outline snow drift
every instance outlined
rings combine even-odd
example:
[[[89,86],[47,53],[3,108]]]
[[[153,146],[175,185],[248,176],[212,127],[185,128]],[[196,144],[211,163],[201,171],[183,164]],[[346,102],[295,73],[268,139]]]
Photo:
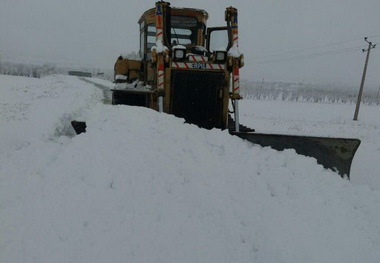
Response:
[[[105,105],[101,103],[103,92],[92,85],[79,79],[65,76],[53,76],[38,80],[23,78],[0,76],[1,141],[0,146],[0,262],[299,262],[375,262],[380,256],[379,191],[368,186],[341,179],[337,174],[324,169],[311,158],[300,156],[291,150],[280,152],[250,144],[219,130],[204,130],[172,116],[137,107]],[[70,124],[70,119],[79,119],[87,122],[87,133],[75,136]]]

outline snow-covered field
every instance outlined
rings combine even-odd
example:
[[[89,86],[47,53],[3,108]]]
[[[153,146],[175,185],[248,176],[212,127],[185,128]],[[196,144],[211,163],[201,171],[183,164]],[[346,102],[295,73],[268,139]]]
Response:
[[[219,130],[207,131],[185,123],[180,119],[143,108],[102,104],[104,92],[92,84],[74,77],[55,75],[40,79],[0,76],[0,262],[50,262],[250,262],[335,262],[378,262],[380,255],[380,107],[362,105],[358,122],[351,121],[355,105],[246,100],[241,102],[241,122],[262,132],[348,137],[360,138],[362,143],[353,162],[350,181],[342,179],[336,174],[321,167],[314,159],[297,155],[292,149],[280,152],[250,144]],[[76,136],[70,125],[72,119],[87,121],[87,133]],[[101,80],[91,79],[100,84],[111,87],[110,83]]]

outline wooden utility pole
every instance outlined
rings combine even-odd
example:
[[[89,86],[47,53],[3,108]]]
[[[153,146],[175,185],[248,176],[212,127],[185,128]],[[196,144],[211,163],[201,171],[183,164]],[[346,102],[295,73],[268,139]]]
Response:
[[[373,45],[371,41],[370,43],[367,39],[367,37],[364,38],[364,39],[369,45],[368,49],[367,50],[363,49],[362,51],[367,53],[365,64],[362,77],[360,88],[356,105],[356,107],[353,120],[358,120],[358,116],[361,99],[365,81],[366,74],[368,62],[369,60],[370,51],[371,49],[376,47],[376,45]]]

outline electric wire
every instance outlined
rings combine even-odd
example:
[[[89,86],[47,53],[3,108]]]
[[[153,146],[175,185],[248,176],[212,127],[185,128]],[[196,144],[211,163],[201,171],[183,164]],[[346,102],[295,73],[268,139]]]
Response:
[[[332,50],[322,51],[317,52],[308,54],[303,54],[297,55],[295,56],[269,59],[265,60],[257,59],[256,64],[281,63],[279,62],[295,61],[309,59],[323,56],[334,55],[342,54],[347,53],[360,51],[362,48],[362,46],[353,46],[355,47],[351,47],[345,48]]]
[[[256,59],[264,59],[264,58],[280,56],[289,54],[298,53],[306,51],[319,49],[332,46],[345,44],[350,42],[362,40],[363,39],[350,39],[352,40],[348,40],[336,42],[318,46],[311,47],[300,49],[287,51],[279,53],[271,54],[263,56],[258,56],[254,58]]]
[[[325,56],[337,55],[342,54],[353,52],[357,52],[363,50],[363,44],[359,45],[340,48],[336,47],[331,49],[325,49],[327,48],[337,46],[337,45],[342,46],[351,42],[357,42],[362,39],[357,38],[348,40],[331,43],[326,44],[318,46],[310,47],[302,49],[293,50],[287,51],[280,53],[271,54],[263,56],[259,56],[248,59],[251,61],[255,60],[255,64],[262,64],[279,63],[291,61],[295,61],[315,58]],[[370,36],[367,38],[375,38],[380,36]],[[374,44],[375,47],[378,43]]]

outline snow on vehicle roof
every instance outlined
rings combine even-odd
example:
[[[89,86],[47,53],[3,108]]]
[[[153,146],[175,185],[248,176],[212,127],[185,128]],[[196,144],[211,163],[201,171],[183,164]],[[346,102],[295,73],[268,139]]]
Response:
[[[207,20],[209,16],[208,12],[202,9],[190,8],[184,8],[172,7],[171,9],[172,15],[175,14],[175,15],[178,13],[185,13],[189,15],[195,16],[200,15],[204,18],[203,19]],[[139,20],[139,24],[140,23],[148,18],[153,18],[151,17],[155,16],[155,8],[150,8],[152,9],[149,9],[143,13]]]

